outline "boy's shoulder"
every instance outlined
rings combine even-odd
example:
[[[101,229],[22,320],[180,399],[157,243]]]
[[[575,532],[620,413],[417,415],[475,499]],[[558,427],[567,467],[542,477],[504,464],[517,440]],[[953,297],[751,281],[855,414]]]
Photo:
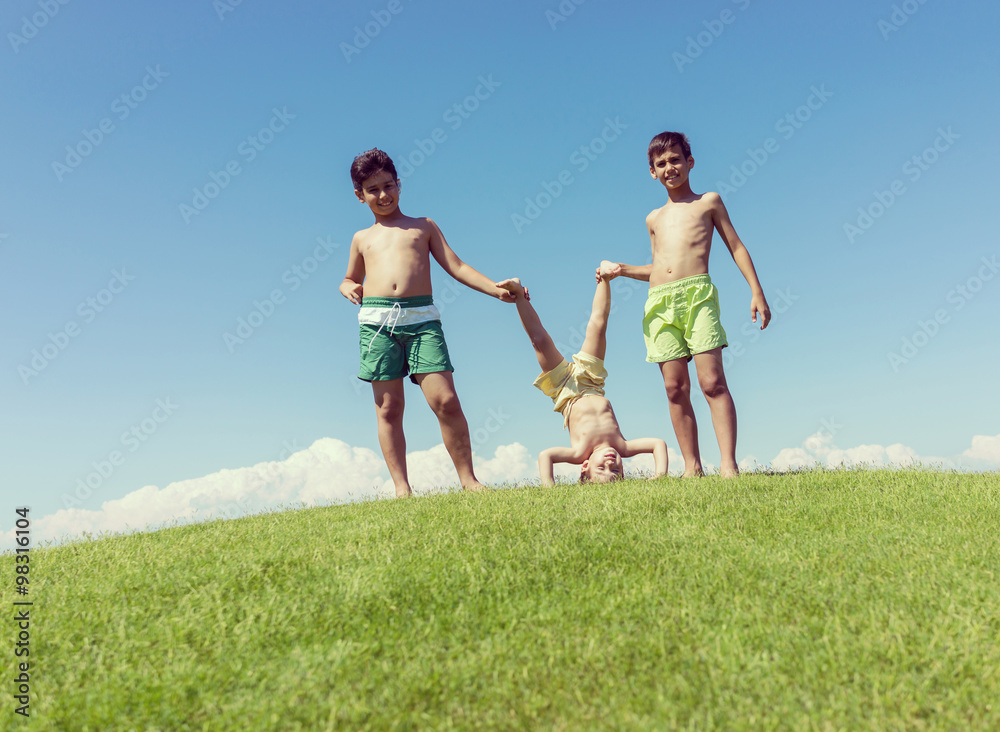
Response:
[[[664,209],[669,203],[652,210],[646,217],[647,224],[651,224]]]
[[[716,208],[723,205],[721,196],[718,192],[712,191],[707,191],[700,195],[701,201],[704,205],[712,208]]]
[[[416,228],[424,230],[431,230],[436,228],[436,224],[428,217],[414,217],[401,214],[398,219],[393,220],[392,224],[402,224],[404,228]],[[376,221],[369,227],[356,231],[354,235],[354,241],[360,242],[372,235],[381,232],[391,228],[399,228],[401,227],[387,225],[384,223]]]
[[[689,205],[693,204],[697,206],[711,207],[713,208],[722,205],[722,199],[719,193],[712,191],[707,191],[700,194],[693,194],[689,197],[677,203],[669,200],[663,205],[653,210],[647,216],[647,220],[655,217],[669,208],[679,205]]]

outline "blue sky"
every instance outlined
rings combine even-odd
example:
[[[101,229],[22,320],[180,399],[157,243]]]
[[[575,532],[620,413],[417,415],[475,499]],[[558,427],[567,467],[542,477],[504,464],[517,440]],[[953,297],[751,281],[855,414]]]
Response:
[[[731,345],[725,365],[741,422],[737,459],[768,464],[928,460],[981,469],[1000,467],[1000,396],[996,376],[1000,245],[991,222],[997,175],[1000,58],[994,38],[1000,12],[992,3],[770,3],[742,0],[682,5],[597,0],[498,4],[387,2],[332,4],[189,0],[168,6],[19,0],[0,9],[0,79],[9,99],[0,123],[0,296],[4,313],[0,370],[7,529],[16,504],[30,504],[43,536],[258,509],[274,503],[338,501],[383,490],[370,388],[357,380],[357,312],[338,292],[352,232],[371,224],[371,213],[354,199],[347,169],[355,154],[374,146],[387,150],[404,173],[402,211],[434,218],[459,256],[492,278],[521,276],[554,340],[570,352],[591,302],[593,269],[602,258],[642,264],[650,255],[643,217],[666,199],[646,166],[645,145],[660,130],[682,130],[692,139],[695,190],[719,190],[752,257],[776,317],[763,335],[749,328],[749,288],[718,239],[710,263]],[[568,440],[545,398],[530,385],[538,369],[513,309],[457,285],[437,269],[435,286],[482,475],[494,482],[532,477],[538,451]],[[616,281],[609,337],[608,391],[626,436],[661,436],[677,450],[658,370],[643,361],[641,285]],[[416,388],[408,391],[406,428],[415,488],[449,482],[436,422]],[[704,398],[693,394],[704,459],[717,465],[718,451]]]

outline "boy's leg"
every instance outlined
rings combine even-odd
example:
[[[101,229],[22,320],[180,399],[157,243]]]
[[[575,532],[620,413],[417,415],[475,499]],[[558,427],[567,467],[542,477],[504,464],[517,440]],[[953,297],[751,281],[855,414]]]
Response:
[[[606,336],[608,320],[610,309],[610,281],[603,278],[597,286],[593,302],[592,309],[581,351],[604,361],[606,353]]]
[[[403,378],[386,381],[371,381],[376,408],[379,444],[395,487],[396,497],[406,497],[412,495],[407,474],[405,437],[403,431],[403,419],[404,403]]]
[[[532,305],[524,296],[523,289],[519,279],[515,278],[496,283],[498,287],[505,289],[512,293],[516,298],[515,302],[522,325],[528,335],[540,367],[543,373],[550,371],[563,362],[563,357],[554,344],[551,338],[541,323]]]
[[[473,472],[472,453],[468,425],[455,390],[452,373],[447,371],[433,373],[417,374],[413,376],[423,392],[428,404],[438,418],[444,443],[458,473],[462,487],[467,490],[481,490],[485,488],[477,479]]]
[[[659,363],[668,399],[671,419],[685,465],[684,477],[693,477],[702,475],[703,469],[701,464],[696,421],[690,399],[690,390],[691,386],[686,357]]]
[[[734,403],[729,390],[723,368],[722,347],[694,355],[699,383],[710,407],[713,423],[719,444],[721,457],[720,471],[723,477],[731,477],[737,475],[739,471],[735,458],[737,431],[737,418]]]

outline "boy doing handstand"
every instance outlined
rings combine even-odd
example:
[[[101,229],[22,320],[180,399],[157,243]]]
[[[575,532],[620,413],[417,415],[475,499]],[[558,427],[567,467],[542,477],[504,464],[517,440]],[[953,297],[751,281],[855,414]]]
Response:
[[[645,453],[653,453],[656,477],[666,474],[668,463],[667,444],[659,438],[624,439],[610,402],[604,397],[604,384],[607,374],[603,361],[606,351],[606,334],[610,305],[611,262],[604,262],[606,272],[599,279],[583,345],[570,364],[565,360],[542,325],[518,278],[508,279],[496,285],[512,293],[523,326],[528,335],[542,372],[533,384],[554,401],[554,411],[561,412],[570,434],[571,448],[555,447],[544,450],[539,457],[539,468],[542,484],[548,486],[554,485],[553,463],[568,463],[581,465],[581,481],[608,482],[623,478],[622,458]]]
[[[721,453],[721,474],[727,477],[739,474],[735,456],[737,431],[736,412],[723,369],[722,348],[728,345],[720,320],[718,293],[707,272],[713,232],[717,230],[751,289],[751,321],[756,322],[759,313],[763,330],[770,321],[770,311],[748,251],[736,233],[720,196],[713,192],[694,194],[688,181],[694,162],[686,135],[666,131],[653,138],[647,150],[651,176],[666,188],[669,201],[645,218],[652,245],[652,264],[639,266],[616,264],[613,273],[650,282],[643,323],[648,362],[659,363],[669,403],[670,415],[685,463],[685,478],[702,474],[696,423],[690,400],[689,360],[694,360],[700,385],[709,405]]]
[[[361,362],[359,378],[371,382],[375,401],[380,446],[398,497],[412,495],[407,472],[403,421],[404,398],[403,378],[408,375],[420,388],[439,422],[443,440],[465,490],[479,490],[483,488],[474,474],[468,425],[454,387],[453,371],[440,322],[440,315],[433,303],[429,256],[433,256],[447,273],[466,286],[502,300],[512,301],[510,294],[464,262],[451,250],[439,228],[431,219],[405,216],[399,209],[400,187],[393,161],[382,151],[374,148],[356,157],[350,169],[358,201],[368,205],[376,220],[372,226],[355,234],[351,244],[347,273],[339,289],[348,300],[359,306]]]

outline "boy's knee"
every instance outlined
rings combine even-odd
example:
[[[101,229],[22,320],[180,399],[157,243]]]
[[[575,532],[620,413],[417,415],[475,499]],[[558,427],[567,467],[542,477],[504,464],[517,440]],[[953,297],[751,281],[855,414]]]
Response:
[[[386,397],[381,402],[376,404],[376,412],[379,420],[387,422],[395,422],[402,419],[404,404],[402,400],[394,398]]]
[[[668,399],[673,402],[676,401],[682,401],[688,397],[690,392],[690,382],[685,380],[665,379],[664,384]]]
[[[456,393],[451,392],[436,396],[431,404],[432,410],[440,417],[450,417],[460,415],[462,412],[460,402]]]
[[[699,379],[699,383],[705,397],[710,399],[725,395],[728,391],[728,387],[725,378],[720,376],[714,376],[703,379]]]

